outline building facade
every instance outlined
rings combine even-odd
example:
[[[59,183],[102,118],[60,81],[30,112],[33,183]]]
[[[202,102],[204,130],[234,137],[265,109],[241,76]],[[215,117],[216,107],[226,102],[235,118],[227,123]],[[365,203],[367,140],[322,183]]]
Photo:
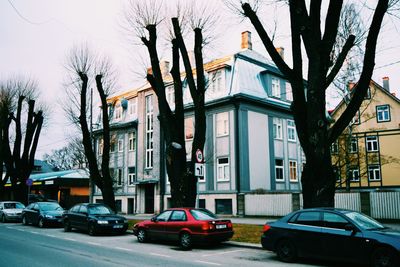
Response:
[[[206,63],[205,68],[207,80],[206,103],[206,117],[207,123],[206,142],[204,150],[205,168],[204,176],[198,178],[198,205],[220,214],[243,214],[244,195],[272,191],[300,191],[300,175],[304,158],[297,136],[293,118],[290,111],[291,95],[290,85],[274,65],[267,58],[252,50],[250,32],[243,32],[242,37],[242,50],[235,54]],[[117,183],[116,198],[120,202],[122,212],[133,213],[154,213],[168,207],[170,202],[170,187],[165,168],[164,147],[160,125],[157,118],[158,110],[157,98],[150,86],[147,84],[142,87],[108,99],[113,114],[112,125],[112,139],[116,145],[111,151],[113,156],[110,165],[113,169]],[[185,115],[185,136],[188,160],[190,160],[192,140],[195,126],[192,103],[189,90],[185,86],[184,91]],[[169,64],[163,61],[161,68],[165,76],[167,101],[174,110],[174,96],[172,80],[169,76]],[[101,148],[101,140],[97,140],[97,148]],[[137,116],[130,116],[132,108]]]
[[[333,145],[331,149],[332,159],[337,175],[337,188],[342,189],[360,189],[395,188],[400,186],[400,101],[395,95],[390,92],[389,85],[389,78],[383,77],[383,87],[374,81],[371,81],[367,94],[359,110],[349,126]],[[332,113],[332,119],[338,119],[346,107],[345,101],[342,101]]]

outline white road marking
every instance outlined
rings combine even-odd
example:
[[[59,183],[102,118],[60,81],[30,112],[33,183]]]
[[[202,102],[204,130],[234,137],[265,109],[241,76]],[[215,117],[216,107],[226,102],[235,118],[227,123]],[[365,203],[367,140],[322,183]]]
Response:
[[[63,238],[63,239],[71,241],[78,241],[76,239],[68,238]]]
[[[100,243],[90,242],[86,242],[89,244],[98,246],[102,245]]]
[[[127,251],[133,251],[131,250],[126,248],[120,247],[115,247],[115,249],[117,249]]]
[[[162,254],[154,253],[149,253],[152,255],[162,257],[170,258],[172,256]]]
[[[46,234],[46,236],[52,237],[55,238],[59,238],[57,236],[49,234]]]
[[[232,250],[234,251],[229,251],[221,252],[210,254],[205,254],[201,256],[204,257],[205,257],[217,255],[221,255],[231,253],[241,252],[245,250]]]
[[[31,231],[28,232],[35,234],[41,234],[39,232]]]
[[[210,265],[221,266],[221,264],[216,263],[212,262],[197,260],[195,262],[206,264]]]

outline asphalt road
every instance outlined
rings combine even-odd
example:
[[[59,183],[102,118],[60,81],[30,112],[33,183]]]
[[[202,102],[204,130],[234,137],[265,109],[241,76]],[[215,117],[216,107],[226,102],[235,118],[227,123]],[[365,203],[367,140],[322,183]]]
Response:
[[[212,247],[198,246],[189,251],[182,251],[176,244],[166,243],[161,244],[155,243],[148,243],[142,244],[137,242],[136,237],[130,234],[113,236],[97,236],[93,237],[81,232],[75,231],[66,233],[60,228],[47,228],[43,229],[32,226],[25,226],[14,223],[0,224],[0,267],[19,267],[30,266],[34,267],[59,266],[94,266],[98,267],[107,266],[249,266],[256,267],[261,266],[282,267],[288,265],[278,261],[274,254],[260,249],[230,246],[224,244]],[[307,261],[289,265],[294,267],[301,266],[344,266],[340,264],[336,264]]]

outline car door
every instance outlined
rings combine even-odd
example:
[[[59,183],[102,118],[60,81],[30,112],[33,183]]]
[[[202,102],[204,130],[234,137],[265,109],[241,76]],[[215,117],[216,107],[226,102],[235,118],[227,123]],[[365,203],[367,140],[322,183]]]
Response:
[[[84,229],[82,230],[87,230],[88,228],[88,209],[86,205],[81,205],[78,212],[75,214],[76,218],[77,228]]]
[[[322,248],[322,244],[320,239],[321,231],[321,212],[317,211],[304,211],[306,212],[301,212],[296,216],[293,217],[289,222],[291,225],[291,233],[289,237],[293,242],[298,252],[299,256],[314,257],[318,257],[321,253]]]
[[[29,221],[34,224],[37,224],[39,220],[40,212],[40,206],[36,203],[35,203],[30,211],[30,219]]]
[[[335,259],[350,260],[358,261],[367,255],[363,255],[362,251],[364,251],[363,247],[366,245],[362,232],[354,225],[344,217],[339,214],[331,212],[323,212],[323,225],[321,237],[322,243],[324,247],[324,253],[327,258]]]
[[[178,240],[181,229],[186,227],[187,222],[187,218],[186,214],[184,210],[174,210],[165,225],[166,237],[170,240]]]
[[[167,239],[165,232],[166,231],[165,227],[170,216],[172,212],[171,210],[168,210],[161,213],[157,216],[152,219],[152,223],[148,225],[148,234],[150,238],[161,239]]]
[[[81,205],[75,205],[75,206],[71,208],[68,212],[67,217],[70,223],[71,227],[78,228],[78,221],[77,214]]]

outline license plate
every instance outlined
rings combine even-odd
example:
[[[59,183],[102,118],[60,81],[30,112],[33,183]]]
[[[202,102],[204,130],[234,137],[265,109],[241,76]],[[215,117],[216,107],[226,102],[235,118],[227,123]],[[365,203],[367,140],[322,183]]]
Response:
[[[223,224],[224,225],[216,225],[216,229],[223,229],[227,228],[227,225]]]
[[[113,228],[118,228],[116,229],[120,228],[124,228],[123,227],[122,225],[114,225]]]

